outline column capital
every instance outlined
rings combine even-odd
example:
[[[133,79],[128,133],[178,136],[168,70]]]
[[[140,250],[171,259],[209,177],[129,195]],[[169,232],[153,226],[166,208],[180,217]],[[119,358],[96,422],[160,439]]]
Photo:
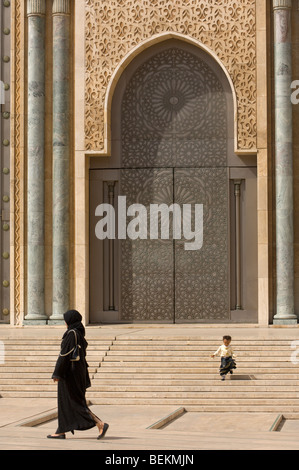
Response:
[[[273,0],[273,9],[276,10],[291,10],[292,8],[292,0]]]
[[[52,13],[54,15],[59,15],[63,14],[68,15],[70,14],[70,0],[53,0]]]
[[[46,1],[44,0],[27,0],[27,16],[44,16],[46,13]]]

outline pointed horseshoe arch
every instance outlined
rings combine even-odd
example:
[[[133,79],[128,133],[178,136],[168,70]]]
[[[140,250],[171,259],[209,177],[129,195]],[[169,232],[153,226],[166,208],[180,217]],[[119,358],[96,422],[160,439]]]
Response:
[[[231,77],[228,71],[222,62],[216,54],[201,42],[188,36],[173,32],[169,32],[157,35],[156,35],[142,42],[132,49],[121,61],[116,68],[112,76],[108,85],[104,105],[104,111],[105,121],[104,130],[105,134],[104,136],[105,146],[102,155],[109,156],[111,155],[111,115],[112,103],[115,89],[122,74],[130,63],[140,54],[147,49],[160,43],[173,39],[188,43],[204,51],[217,63],[224,73],[227,79],[231,92],[233,102],[234,122],[234,150],[237,155],[239,152],[237,146],[238,139],[237,118],[238,120],[237,103],[237,97],[234,85]]]

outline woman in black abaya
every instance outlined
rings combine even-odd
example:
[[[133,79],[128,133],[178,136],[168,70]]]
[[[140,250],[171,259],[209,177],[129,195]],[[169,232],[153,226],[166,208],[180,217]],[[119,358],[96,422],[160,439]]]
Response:
[[[100,432],[98,439],[103,438],[109,426],[101,421],[98,417],[91,412],[87,405],[85,396],[87,388],[91,386],[88,371],[88,365],[86,361],[86,351],[88,343],[85,339],[85,329],[82,323],[82,316],[75,310],[70,310],[63,315],[68,328],[62,339],[61,349],[52,378],[56,382],[58,382],[58,428],[55,434],[47,436],[48,438],[57,439],[65,439],[65,433],[70,432],[74,433],[74,430],[86,430],[97,426]],[[80,360],[73,362],[73,353],[77,343],[79,347]]]

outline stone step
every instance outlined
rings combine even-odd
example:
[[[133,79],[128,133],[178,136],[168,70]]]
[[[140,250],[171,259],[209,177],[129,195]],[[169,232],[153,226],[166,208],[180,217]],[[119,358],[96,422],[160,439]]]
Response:
[[[6,346],[5,344],[5,351],[15,355],[22,353],[29,354],[33,354],[31,355],[37,354],[39,355],[54,354],[58,355],[60,351],[60,347],[52,346],[35,346],[23,348],[22,346]],[[95,348],[88,348],[87,351],[90,354],[96,354],[98,350],[99,351],[107,351],[109,350],[109,346],[104,345],[100,345]]]
[[[182,392],[187,395],[189,393],[196,393],[196,396],[206,396],[206,393],[209,392],[209,398],[213,397],[215,393],[229,393],[231,397],[235,396],[236,397],[251,397],[264,395],[270,397],[282,397],[290,396],[299,397],[298,386],[288,386],[287,388],[282,386],[249,386],[243,385],[231,386],[231,381],[227,380],[224,385],[226,388],[223,387],[223,383],[219,380],[218,384],[213,386],[191,385],[159,385],[155,384],[149,385],[105,385],[92,382],[92,391],[115,392],[140,392],[144,393],[151,392],[168,392],[173,393]]]
[[[108,355],[107,355],[105,360],[107,361],[144,362],[180,362],[207,362],[208,359],[211,363],[213,360],[209,355],[201,355],[197,353],[193,354],[186,354],[174,355],[170,352],[166,352],[162,354],[161,352],[153,353],[150,355],[145,352],[141,352],[137,355],[135,351],[133,354],[127,353],[125,355],[123,351],[121,354],[114,353],[113,351],[109,351]],[[261,356],[254,357],[247,355],[236,357],[236,361],[245,362],[271,362],[275,363],[277,361],[282,362],[286,362],[290,361],[290,355],[286,355],[285,357],[280,356],[273,356],[273,355],[261,357]],[[220,361],[220,358],[215,357],[214,362]]]
[[[163,346],[159,345],[149,345],[145,346],[129,345],[120,345],[115,343],[110,346],[110,351],[122,351],[129,352],[138,351],[136,352],[143,351],[147,352],[152,351],[192,351],[197,351],[206,355],[212,354],[217,350],[216,346],[210,346],[190,345],[188,346],[184,344],[180,346],[178,345],[167,345]],[[256,355],[260,353],[267,354],[274,352],[278,355],[281,353],[290,353],[291,349],[291,345],[280,346],[240,346],[237,348],[233,348],[239,356],[240,352],[240,354],[248,353]]]
[[[95,370],[89,370],[94,386],[109,386],[113,387],[132,386],[138,385],[145,388],[149,386],[183,386],[181,387],[197,386],[203,388],[209,388],[210,386],[219,385],[220,376],[214,375],[205,380],[203,379],[193,379],[188,377],[183,380],[178,378],[179,377],[166,379],[164,376],[151,378],[142,378],[136,375],[134,378],[118,377],[114,377],[109,379],[101,377],[99,373]],[[227,377],[226,381],[232,387],[246,386],[251,388],[255,387],[262,388],[260,387],[270,386],[274,389],[281,387],[289,389],[293,386],[297,387],[299,384],[296,374],[290,378],[283,380],[265,380],[261,379],[255,380],[249,380],[246,378],[234,379]],[[49,373],[31,373],[33,372],[21,373],[19,371],[14,373],[11,372],[0,375],[0,384],[11,383],[15,382],[16,383],[28,380],[29,383],[42,380],[49,380],[53,374]]]
[[[27,372],[18,372],[20,371],[3,373],[0,372],[0,390],[1,388],[1,384],[8,383],[8,381],[17,380],[21,381],[22,380],[30,380],[31,382],[35,380],[43,380],[43,379],[47,380],[51,379],[52,374],[53,373],[53,369],[52,368],[52,373],[42,373],[43,372],[37,373],[33,373],[32,371],[25,373]],[[96,373],[95,372],[95,371],[91,373],[92,374]]]
[[[30,364],[30,367],[39,367],[43,366],[48,367],[54,367],[56,363],[56,359],[51,359],[49,358],[41,360],[34,360],[29,356],[22,358],[22,362],[17,362],[15,357],[5,357],[5,364],[0,365],[0,373],[4,366],[5,367],[28,367]],[[98,357],[96,358],[87,358],[87,363],[88,361],[89,366],[95,365],[96,363],[97,367],[102,361],[104,357]]]
[[[27,352],[39,353],[44,354],[44,353],[49,352],[59,354],[60,352],[60,344],[58,345],[39,345],[41,346],[35,345],[25,345],[27,346],[21,345],[6,345],[4,342],[5,351],[9,351],[22,352],[26,351]],[[107,351],[110,349],[111,345],[109,344],[102,344],[104,345],[99,345],[95,347],[88,347],[86,352],[90,352],[88,351],[94,352],[98,350],[102,350]]]
[[[254,396],[230,391],[226,394],[222,391],[209,393],[208,397],[205,393],[195,392],[135,392],[107,392],[100,390],[99,391],[90,389],[87,393],[87,398],[92,400],[93,404],[95,399],[101,398],[110,404],[116,404],[117,399],[137,399],[147,403],[159,400],[163,400],[163,404],[172,400],[173,402],[184,405],[225,405],[228,407],[238,405],[265,405],[272,406],[279,405],[283,407],[287,405],[299,407],[299,399],[298,394],[289,394],[282,396],[273,396],[269,397],[267,393]],[[25,396],[31,393],[40,396],[43,394],[47,396],[57,396],[57,384],[37,386],[35,387],[24,385],[21,391],[16,386],[3,386],[0,393],[2,397],[8,396],[9,393],[11,397]]]
[[[179,384],[155,384],[149,385],[145,384],[135,385],[137,384],[113,385],[96,383],[91,377],[93,391],[109,391],[113,392],[117,391],[128,392],[134,391],[147,392],[151,391],[194,392],[223,392],[224,388],[222,387],[229,387],[230,392],[244,392],[248,393],[248,396],[252,396],[252,394],[269,393],[269,399],[272,395],[272,392],[278,394],[278,396],[285,396],[286,393],[294,393],[298,394],[298,385],[289,385],[286,391],[286,387],[282,385],[246,385],[246,381],[235,384],[225,382],[225,386],[220,380],[216,381],[209,385],[199,384],[177,385]],[[28,378],[8,379],[1,380],[0,390],[8,389],[3,387],[13,386],[22,389],[23,385],[32,386],[35,390],[35,385],[48,385],[52,384],[52,380],[50,376],[46,377],[33,379]]]
[[[28,366],[28,363],[23,366],[20,366],[20,364],[18,364],[12,367],[10,366],[0,366],[0,373],[4,374],[8,373],[12,372],[21,373],[47,373],[52,375],[52,374],[54,370],[54,365],[52,366],[41,366],[40,362],[36,367]],[[94,372],[98,369],[95,367],[90,367],[88,372]]]
[[[168,384],[181,385],[213,385],[218,384],[219,379],[217,374],[208,374],[203,377],[198,378],[198,375],[166,375],[143,374],[142,376],[138,375],[122,374],[112,374],[107,377],[100,374],[96,368],[89,368],[89,373],[95,384],[111,385],[134,384],[136,383],[145,385],[154,383],[158,385]],[[287,387],[293,385],[299,385],[298,374],[286,375],[279,376],[279,380],[277,380],[277,376],[271,376],[267,379],[259,375],[255,380],[242,379],[234,380],[230,380],[231,386],[237,386],[241,383],[253,383],[258,386],[263,385],[284,385]],[[0,385],[3,379],[32,379],[36,380],[42,378],[49,379],[52,375],[53,369],[49,369],[46,373],[43,368],[43,372],[32,372],[31,368],[26,372],[18,370],[14,372],[10,371],[3,373],[0,372]]]
[[[146,403],[148,405],[162,406],[167,405],[184,406],[187,411],[208,412],[261,412],[292,413],[299,413],[299,404],[287,404],[283,401],[276,404],[268,404],[256,403],[252,404],[252,402],[240,404],[232,400],[228,405],[223,403],[223,399],[218,403],[198,403],[192,399],[186,399],[183,404],[181,399],[163,399],[159,398],[147,398]],[[99,396],[97,397],[87,395],[87,399],[92,399],[92,404],[104,406],[105,405],[144,405],[144,398],[118,398],[114,397],[113,400],[109,398]],[[4,392],[0,394],[4,398],[57,398],[57,391],[38,392],[26,391],[28,392],[20,391],[18,392]]]
[[[122,371],[125,369],[129,372],[135,370],[152,372],[151,371],[156,370],[159,374],[170,369],[175,373],[183,372],[205,373],[205,371],[211,373],[219,370],[219,364],[203,363],[199,364],[198,362],[189,362],[183,363],[183,361],[179,363],[164,362],[144,362],[124,361],[120,362],[112,361],[103,361],[101,364],[101,368],[107,371]],[[249,373],[258,373],[259,370],[264,373],[268,371],[273,373],[273,369],[277,369],[277,373],[282,371],[290,373],[295,372],[296,367],[291,363],[286,362],[274,363],[257,363],[251,364],[244,362],[243,364],[237,363],[237,370]]]
[[[49,338],[45,339],[36,337],[29,338],[23,338],[15,339],[5,338],[1,338],[4,343],[10,345],[49,345],[53,345],[60,346],[62,338]],[[86,338],[89,346],[101,344],[111,344],[115,339],[114,335],[113,337],[103,337],[100,339],[96,338],[92,339],[93,338]]]
[[[187,348],[183,350],[174,350],[170,349],[160,350],[153,349],[141,350],[134,349],[125,351],[124,349],[114,350],[116,349],[111,348],[108,352],[109,357],[113,357],[124,356],[128,357],[135,356],[141,357],[145,356],[154,357],[158,357],[162,358],[167,357],[181,358],[188,357],[194,357],[202,359],[210,358],[210,357],[215,351],[211,349],[210,351],[205,350],[202,352],[198,350],[190,350]],[[253,351],[239,351],[235,353],[236,358],[240,359],[246,358],[250,358],[257,359],[261,357],[266,358],[271,358],[272,360],[276,360],[282,358],[290,358],[292,351],[291,349],[288,349],[284,351],[261,351],[257,350]],[[92,350],[93,353],[97,351]],[[220,356],[215,356],[216,358]]]
[[[247,396],[252,396],[252,392],[259,394],[269,392],[269,398],[275,394],[286,396],[287,393],[296,393],[298,396],[298,383],[294,384],[288,384],[287,389],[283,381],[281,385],[277,384],[262,384],[253,384],[249,381],[232,381],[227,379],[224,384],[220,380],[214,381],[210,384],[196,383],[171,383],[167,382],[163,384],[150,382],[150,385],[145,383],[108,384],[102,383],[100,381],[92,380],[92,391],[99,391],[124,392],[139,391],[144,392],[157,391],[166,392],[164,391],[177,392],[217,392],[226,393],[229,387],[230,393],[249,392]],[[52,385],[52,380],[50,376],[33,378],[23,377],[1,379],[0,390],[6,390],[10,387],[22,387],[26,385],[35,389],[36,385],[41,386],[47,386]]]
[[[31,351],[23,351],[20,360],[25,361],[23,360],[40,361],[50,361],[52,362],[58,359],[59,353],[51,352],[47,352],[35,354]],[[106,355],[106,351],[89,352],[86,358],[90,358],[92,360],[102,359]],[[13,352],[5,352],[5,361],[13,361],[17,360],[20,355],[21,354],[15,351]]]
[[[183,404],[185,408],[188,412],[233,412],[238,413],[242,412],[263,413],[273,412],[281,414],[282,413],[299,413],[299,405],[290,405],[280,404],[276,405],[258,404],[250,405],[252,404],[243,404],[243,405],[231,403],[227,406],[226,404],[195,404],[190,401],[188,403],[184,401],[184,404],[180,401],[172,399],[148,399],[146,403],[149,405],[161,406],[166,405],[182,406]],[[114,399],[113,403],[108,399],[97,397],[93,397],[92,400],[93,405],[98,405],[102,406],[109,405],[120,405],[124,406],[128,405],[144,405],[144,399],[134,399],[130,398]]]
[[[57,384],[50,380],[49,379],[48,385],[39,384],[37,383],[33,383],[29,385],[23,384],[21,388],[17,385],[12,384],[6,385],[1,385],[0,393],[3,397],[3,392],[5,392],[10,391],[8,392],[31,391],[41,392],[56,391],[57,393]]]
[[[191,340],[187,338],[179,340],[175,339],[169,340],[171,339],[149,340],[145,340],[135,339],[125,340],[121,338],[118,338],[112,342],[113,345],[117,345],[121,347],[130,346],[189,346],[189,345],[205,347],[209,347],[217,349],[222,343],[220,338],[207,340],[195,339]],[[254,348],[266,346],[290,346],[294,341],[294,337],[289,338],[284,340],[272,340],[274,339],[264,340],[254,339],[250,340],[246,339],[242,340],[233,340],[231,344],[233,348],[250,346]]]
[[[104,398],[111,394],[111,400],[115,397],[141,397],[148,398],[158,396],[165,398],[179,397],[183,400],[187,398],[196,398],[200,403],[204,398],[209,400],[221,398],[230,399],[234,398],[239,399],[243,398],[250,399],[264,398],[269,400],[278,399],[283,400],[287,398],[291,398],[295,400],[299,400],[298,387],[288,388],[287,392],[284,388],[277,389],[273,387],[263,387],[260,389],[256,387],[232,387],[226,383],[209,387],[188,386],[184,387],[176,386],[172,387],[151,385],[147,387],[139,386],[97,386],[93,383],[89,392],[95,396],[96,393],[102,393]],[[20,382],[4,383],[1,384],[1,393],[7,391],[51,391],[56,390],[57,385],[50,378],[47,380],[41,380],[29,381],[24,379]]]
[[[98,370],[100,374],[106,372],[112,374],[132,374],[139,375],[139,373],[141,378],[146,374],[157,375],[174,374],[177,376],[183,374],[195,375],[203,378],[207,376],[214,377],[219,374],[219,369],[215,368],[201,369],[193,367],[178,368],[164,367],[166,368],[144,367],[132,367],[128,368],[124,367],[104,367],[102,362]],[[264,375],[273,374],[273,369],[263,368],[242,368],[238,367],[237,371],[234,372],[239,375],[250,375],[259,376]],[[280,368],[274,371],[277,374],[285,374],[290,375],[295,374],[293,370],[289,368]]]
[[[57,398],[57,390],[52,392],[48,391],[44,392],[30,391],[31,392],[22,391],[4,392],[0,391],[0,397],[5,398]]]
[[[126,378],[122,378],[104,379],[97,374],[93,379],[93,385],[96,386],[132,386],[136,385],[146,387],[151,385],[164,386],[180,386],[185,387],[194,386],[198,386],[202,388],[207,389],[211,386],[217,385],[218,387],[220,378],[215,379],[214,375],[212,379],[206,380],[196,379],[198,380],[190,379],[181,380],[177,379],[169,379],[167,380],[163,378],[143,379],[139,377],[134,379]],[[270,386],[274,388],[282,387],[282,391],[290,387],[299,387],[299,380],[295,379],[286,381],[284,380],[250,380],[244,379],[232,380],[227,378],[231,387],[247,386],[252,388],[255,387],[265,387]],[[299,388],[297,388],[298,392]]]
[[[101,380],[117,380],[115,381],[124,380],[160,380],[174,379],[189,380],[201,380],[206,383],[206,382],[211,380],[218,376],[217,370],[212,373],[207,372],[203,374],[195,373],[185,373],[183,372],[179,374],[169,373],[147,373],[145,372],[141,374],[137,373],[140,372],[132,373],[125,371],[118,372],[104,373],[100,367],[97,371],[96,379]],[[274,380],[284,380],[282,381],[297,380],[298,378],[298,373],[288,374],[281,374],[278,376],[275,374],[268,373],[263,374],[259,373],[254,375],[255,380],[270,380],[271,382]],[[243,375],[251,375],[251,371],[250,374],[247,369],[242,375],[240,372],[241,371],[235,372],[234,376]]]
[[[116,398],[134,398],[143,399],[145,404],[147,400],[158,399],[165,400],[172,399],[176,400],[183,405],[192,403],[197,405],[210,404],[219,405],[224,404],[224,397],[219,391],[218,398],[207,395],[200,396],[196,393],[186,392],[188,394],[176,392],[132,392],[128,393],[120,392],[113,392],[91,391],[88,392],[88,397],[108,399],[110,404],[114,404]],[[225,396],[225,403],[228,408],[231,404],[264,405],[286,405],[299,406],[299,398],[294,395],[272,398],[270,400],[267,394],[263,397],[259,397],[245,396],[241,398],[232,396],[228,392]]]

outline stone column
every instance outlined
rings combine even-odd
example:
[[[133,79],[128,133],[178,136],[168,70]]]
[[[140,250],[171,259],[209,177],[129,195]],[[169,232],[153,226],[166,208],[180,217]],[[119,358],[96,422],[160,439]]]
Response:
[[[273,321],[276,324],[288,324],[297,323],[297,317],[294,312],[294,256],[293,207],[293,150],[292,127],[292,105],[290,97],[291,93],[292,71],[292,51],[291,20],[292,0],[273,0],[274,16],[274,34],[275,94],[275,160],[276,182],[276,265],[277,272],[276,283],[276,314]]]
[[[63,319],[63,314],[69,309],[70,295],[69,264],[70,260],[69,249],[69,238],[70,234],[69,225],[69,189],[70,129],[70,0],[53,0],[53,7],[53,122],[53,312],[50,318],[51,323],[60,323]]]
[[[45,200],[44,172],[45,120],[45,20],[46,4],[45,0],[27,0],[28,34],[28,117],[27,140],[27,159],[28,163],[27,178],[27,294],[27,314],[25,318],[25,324],[45,324],[47,320],[44,302],[45,290],[44,286],[45,280],[45,248],[44,244],[45,226],[44,220],[45,216],[44,206]]]

